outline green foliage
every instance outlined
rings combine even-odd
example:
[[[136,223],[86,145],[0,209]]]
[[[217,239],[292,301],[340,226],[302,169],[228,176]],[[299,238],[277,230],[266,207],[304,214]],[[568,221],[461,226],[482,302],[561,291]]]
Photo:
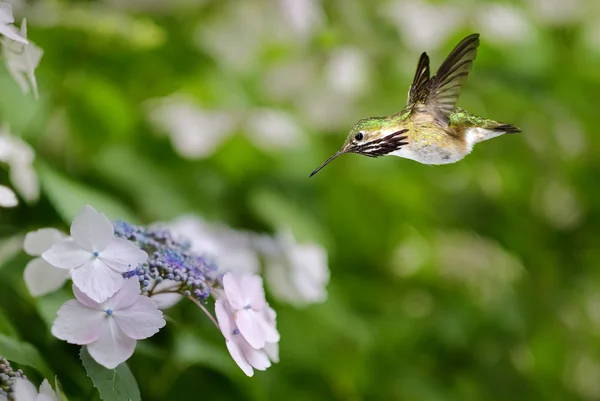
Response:
[[[122,363],[114,369],[107,369],[97,363],[90,355],[86,347],[81,347],[80,356],[81,360],[88,376],[92,381],[97,389],[101,399],[105,401],[138,401],[142,399],[135,379],[126,363]]]

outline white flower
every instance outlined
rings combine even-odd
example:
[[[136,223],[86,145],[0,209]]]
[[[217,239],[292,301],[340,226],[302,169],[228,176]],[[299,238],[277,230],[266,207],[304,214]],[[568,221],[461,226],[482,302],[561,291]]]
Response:
[[[24,271],[24,280],[31,295],[35,297],[44,295],[60,288],[69,277],[71,270],[57,268],[40,257],[36,257],[27,264]],[[40,256],[44,252],[52,247],[56,243],[61,241],[66,238],[61,232],[53,228],[45,228],[30,232],[26,235],[23,246],[24,251],[31,256]]]
[[[151,288],[152,295],[150,297],[157,305],[159,309],[164,310],[173,306],[183,299],[183,295],[178,292],[182,287],[182,283],[173,280],[165,279],[158,283],[153,279],[151,279],[148,287]]]
[[[190,159],[198,159],[210,156],[233,132],[236,122],[228,113],[216,110],[205,110],[197,107],[192,99],[186,96],[174,95],[166,98],[149,101],[149,119],[158,129],[167,133],[170,137],[173,148],[180,156]]]
[[[28,42],[25,38],[20,35],[17,29],[13,24],[14,20],[11,4],[0,2],[0,33],[6,37],[15,41],[27,44]]]
[[[9,72],[24,93],[28,94],[30,90],[33,90],[34,96],[37,100],[38,96],[37,82],[34,72],[38,65],[43,54],[42,50],[34,44],[30,42],[26,44],[13,40],[4,38],[3,42],[2,53],[6,65]],[[27,38],[27,27],[25,18],[21,24],[20,33],[23,38]]]
[[[57,312],[58,316],[52,327],[53,336],[73,344],[86,345],[91,356],[100,364],[109,369],[113,369],[132,355],[135,349],[137,341],[150,337],[158,332],[166,323],[160,311],[154,301],[147,297],[140,294],[140,287],[137,278],[126,279],[120,290],[113,296],[101,303],[96,302],[87,296],[74,285],[73,289],[76,299],[67,301]]]
[[[11,181],[14,187],[17,191],[26,201],[31,202],[37,201],[40,192],[39,185],[35,171],[33,167],[33,162],[35,157],[35,153],[29,144],[18,137],[11,135],[6,125],[0,128],[0,162],[7,164],[10,170],[9,175]]]
[[[225,226],[211,224],[206,222],[195,216],[190,215],[180,217],[169,224],[169,227],[174,234],[190,241],[191,249],[195,252],[202,255],[208,255],[213,258],[220,272],[247,273],[257,273],[259,269],[259,260],[256,252],[252,247],[252,234],[244,232],[237,231]]]
[[[298,124],[291,115],[283,111],[274,109],[258,109],[253,111],[244,125],[244,130],[249,139],[258,147],[265,150],[288,149],[294,149],[303,143],[305,137],[301,129]]]
[[[314,243],[304,244],[297,244],[290,230],[286,230],[279,234],[275,244],[268,249],[263,244],[263,250],[267,252],[266,271],[266,277],[269,283],[269,287],[275,296],[281,300],[298,306],[326,301],[327,295],[326,287],[330,277],[326,249]]]
[[[74,284],[91,299],[97,302],[102,302],[117,292],[124,283],[123,273],[136,268],[140,264],[147,260],[148,255],[131,242],[114,236],[114,227],[108,218],[87,204],[82,211],[75,219],[70,228],[71,238],[54,244],[49,250],[43,252],[42,257],[51,264],[62,269],[72,269],[72,279]]]
[[[18,205],[18,201],[16,196],[14,192],[9,188],[5,186],[0,185],[0,207],[10,208],[15,206]]]
[[[55,392],[45,378],[41,384],[38,392],[33,384],[25,378],[16,378],[13,385],[14,393],[14,401],[58,401],[63,400],[57,387]]]
[[[244,337],[237,326],[234,318],[235,312],[228,301],[225,299],[217,299],[215,306],[215,313],[222,333],[226,340],[226,345],[233,359],[247,376],[253,376],[253,369],[265,370],[272,365],[267,354],[264,350],[259,350],[252,347]]]
[[[245,274],[236,275],[228,273],[223,276],[223,288],[230,306],[235,312],[234,319],[237,327],[245,339],[253,348],[258,349],[263,348],[266,343],[278,342],[280,337],[278,332],[275,328],[266,318],[264,310],[267,306],[264,292],[262,279],[259,275]]]

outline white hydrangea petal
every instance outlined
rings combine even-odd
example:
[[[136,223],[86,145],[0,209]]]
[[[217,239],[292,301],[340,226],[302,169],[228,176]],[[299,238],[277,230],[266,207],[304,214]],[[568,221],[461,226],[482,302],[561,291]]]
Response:
[[[39,199],[40,191],[39,183],[37,177],[37,175],[32,164],[19,163],[15,165],[11,165],[9,176],[15,190],[28,202],[35,202]]]
[[[183,295],[175,293],[156,293],[158,294],[153,294],[150,298],[156,303],[157,307],[161,310],[165,310],[174,306],[183,299]]]
[[[222,279],[223,283],[223,287],[229,302],[233,307],[233,308],[238,310],[243,309],[246,305],[238,279],[235,274],[230,273],[226,273]]]
[[[24,279],[27,287],[30,293],[33,297],[38,297],[55,291],[63,285],[69,277],[70,271],[65,269],[61,269],[53,266],[41,258],[33,258],[26,266],[24,272]]]
[[[97,302],[103,302],[116,293],[122,286],[125,280],[120,273],[114,271],[104,264],[101,260],[96,258],[91,260],[78,268],[72,271],[72,279],[74,284],[91,299]]]
[[[243,309],[236,312],[235,319],[236,324],[240,332],[246,340],[254,349],[259,349],[265,346],[265,338],[263,329],[259,321],[259,317],[256,311],[249,309]]]
[[[94,342],[87,346],[89,352],[94,360],[108,369],[114,369],[120,364],[126,361],[134,352],[136,345],[136,340],[129,337],[119,329],[114,319],[108,317],[104,325],[102,335]]]
[[[57,397],[55,396],[53,397],[46,394],[39,394],[35,400],[36,401],[58,401],[58,399],[54,397]],[[17,400],[15,401],[20,401],[18,400]]]
[[[10,208],[18,205],[18,200],[14,192],[9,188],[5,186],[0,185],[0,207]]]
[[[254,373],[252,366],[251,366],[243,355],[241,350],[239,344],[233,340],[226,340],[226,345],[229,352],[231,356],[236,363],[240,368],[247,376],[252,377]]]
[[[22,36],[19,32],[19,31],[15,26],[11,25],[7,25],[3,24],[0,20],[0,34],[5,36],[7,38],[23,44],[29,44],[29,41]],[[4,3],[0,3],[1,4],[6,4]]]
[[[265,370],[272,365],[268,357],[264,351],[255,349],[249,344],[242,340],[240,342],[240,346],[244,357],[253,368],[260,370]]]
[[[49,249],[43,252],[41,256],[49,263],[56,267],[64,269],[75,269],[93,260],[93,255],[89,252],[81,248],[78,244],[71,240],[67,239],[56,243]]]
[[[105,309],[103,303],[97,302],[90,298],[73,283],[72,286],[72,290],[74,294],[76,299],[82,304],[92,309],[99,310],[104,312]]]
[[[253,309],[258,310],[263,308],[266,304],[265,295],[263,286],[263,282],[262,278],[258,275],[250,274],[244,274],[240,276],[239,282],[240,288],[242,292],[244,300],[246,301],[247,305],[251,305]]]
[[[20,378],[16,378],[14,382],[13,388],[14,394],[14,399],[17,401],[34,401],[37,399],[38,393],[35,387],[31,382],[26,379]]]
[[[275,363],[279,363],[279,344],[275,342],[276,343],[266,343],[264,348],[263,349],[271,361]]]
[[[43,228],[27,233],[24,240],[23,248],[26,253],[32,256],[40,256],[44,252],[52,247],[56,243],[63,239],[62,233],[58,230],[54,228]]]
[[[124,280],[121,287],[119,291],[106,301],[106,307],[115,310],[121,310],[134,305],[140,296],[141,292],[140,283],[138,278],[139,277],[135,276]]]
[[[114,234],[114,229],[112,224],[108,218],[103,214],[97,212],[91,205],[86,205],[74,220],[70,230],[72,238],[86,250],[90,252],[99,251],[103,251],[112,239]]]
[[[235,326],[233,319],[233,317],[228,310],[227,306],[228,302],[222,299],[218,299],[215,303],[215,313],[220,329],[226,340],[231,340],[233,329]]]
[[[136,268],[140,264],[144,262],[148,259],[147,253],[131,242],[122,238],[112,238],[106,246],[106,248],[99,253],[99,258],[113,270],[123,273]]]
[[[41,384],[39,390],[39,392],[40,396],[44,395],[48,397],[49,400],[56,400],[58,401],[56,397],[57,393],[53,390],[47,379],[44,379]],[[37,401],[41,401],[39,397]]]
[[[140,296],[135,304],[125,309],[115,311],[113,316],[120,329],[128,336],[137,340],[145,339],[152,336],[157,333],[160,329],[166,325],[162,312],[158,308],[155,302],[146,296]]]
[[[262,315],[257,313],[257,317],[256,318],[259,325],[262,331],[265,342],[272,343],[280,341],[280,335],[278,331],[273,324],[269,323]]]
[[[105,323],[106,313],[102,311],[88,308],[75,299],[72,299],[63,304],[57,313],[58,317],[54,321],[51,331],[54,336],[70,343],[82,345],[89,344],[97,340],[103,334],[103,326]]]
[[[2,2],[0,2],[0,24],[10,24],[14,23],[14,18],[11,4]]]

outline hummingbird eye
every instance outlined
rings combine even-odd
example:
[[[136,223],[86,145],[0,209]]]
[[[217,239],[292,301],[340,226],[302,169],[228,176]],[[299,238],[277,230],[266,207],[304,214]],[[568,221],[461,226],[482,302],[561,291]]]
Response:
[[[358,132],[355,136],[355,140],[357,141],[361,141],[362,140],[364,135],[363,134],[362,132]]]

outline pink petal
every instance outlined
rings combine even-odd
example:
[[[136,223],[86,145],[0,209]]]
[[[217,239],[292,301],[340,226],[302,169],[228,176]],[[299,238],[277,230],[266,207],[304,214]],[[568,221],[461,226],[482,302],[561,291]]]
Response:
[[[241,289],[238,282],[238,277],[231,273],[226,273],[223,278],[223,287],[229,302],[236,310],[242,309],[246,306]]]
[[[6,25],[2,24],[1,26],[0,24],[0,33],[8,38],[13,40],[24,44],[29,44],[28,40],[22,37],[17,29],[17,28],[12,25]]]
[[[245,274],[240,277],[239,283],[246,305],[251,305],[254,310],[259,310],[263,308],[266,304],[262,278],[257,275]]]
[[[68,269],[74,269],[80,267],[93,258],[93,255],[89,252],[81,248],[78,244],[71,240],[67,239],[54,244],[51,248],[42,253],[42,257],[50,264],[59,268]]]
[[[73,344],[85,345],[97,340],[101,336],[106,319],[106,313],[102,311],[91,309],[83,305],[77,300],[73,299],[68,301],[60,307],[57,313],[58,317],[54,321],[51,331],[54,336]]]
[[[56,243],[63,239],[64,236],[57,229],[51,228],[43,228],[27,233],[25,238],[23,248],[26,253],[32,256],[40,256],[45,251],[51,248]]]
[[[252,367],[243,355],[240,348],[239,344],[233,340],[226,340],[226,345],[229,352],[231,356],[236,363],[247,376],[252,377],[254,372]]]
[[[65,269],[60,269],[51,265],[41,258],[35,258],[28,262],[24,271],[24,280],[31,295],[35,297],[41,296],[59,289],[63,285],[70,275],[70,271]]]
[[[103,302],[117,292],[123,284],[124,280],[121,274],[114,271],[106,266],[103,262],[98,259],[93,259],[84,265],[72,271],[72,279],[74,284],[92,300],[98,302]]]
[[[105,249],[99,252],[99,258],[111,268],[116,271],[122,273],[136,268],[140,264],[146,261],[148,257],[147,253],[142,250],[130,241],[120,238],[112,238],[107,245]]]
[[[265,342],[272,343],[279,342],[280,338],[280,334],[272,323],[270,323],[265,319],[263,315],[258,314],[257,320],[262,331]]]
[[[13,388],[14,394],[14,399],[18,401],[22,400],[27,401],[34,401],[37,399],[38,393],[34,385],[26,379],[20,378],[16,378],[14,382]]]
[[[14,19],[11,5],[7,3],[0,3],[0,23],[3,24],[9,24],[14,23]]]
[[[94,360],[108,369],[113,369],[133,355],[136,345],[136,340],[129,337],[122,332],[112,318],[107,318],[103,328],[104,329],[98,340],[88,345],[87,347],[90,354]]]
[[[93,207],[86,205],[73,222],[71,226],[71,237],[83,248],[91,253],[95,251],[100,251],[104,250],[114,235],[114,229],[112,224],[108,218],[103,214],[97,212]]]
[[[270,360],[264,352],[265,351],[255,349],[249,344],[242,339],[240,342],[240,347],[243,355],[249,364],[256,369],[261,370],[265,370],[271,366]]]
[[[140,296],[141,292],[140,283],[138,278],[135,276],[128,279],[124,279],[122,286],[119,291],[106,301],[106,307],[111,309],[114,311],[124,309],[133,305],[134,305]]]
[[[235,317],[235,321],[240,332],[247,341],[254,349],[259,349],[265,346],[265,338],[263,329],[259,321],[260,317],[257,312],[250,309],[244,309],[236,312]]]
[[[113,316],[119,328],[129,337],[138,340],[144,339],[150,337],[158,332],[160,328],[164,327],[166,323],[161,312],[153,301],[149,298],[145,296],[140,296],[135,304],[125,309],[119,310],[115,310]]]
[[[231,340],[232,333],[235,326],[235,322],[233,321],[233,317],[227,306],[229,305],[228,302],[222,299],[218,299],[215,303],[215,313],[220,329],[226,340]]]
[[[93,300],[90,298],[74,284],[73,283],[72,288],[72,289],[77,300],[81,303],[89,308],[99,310],[104,312],[105,310],[102,303],[97,302]]]

